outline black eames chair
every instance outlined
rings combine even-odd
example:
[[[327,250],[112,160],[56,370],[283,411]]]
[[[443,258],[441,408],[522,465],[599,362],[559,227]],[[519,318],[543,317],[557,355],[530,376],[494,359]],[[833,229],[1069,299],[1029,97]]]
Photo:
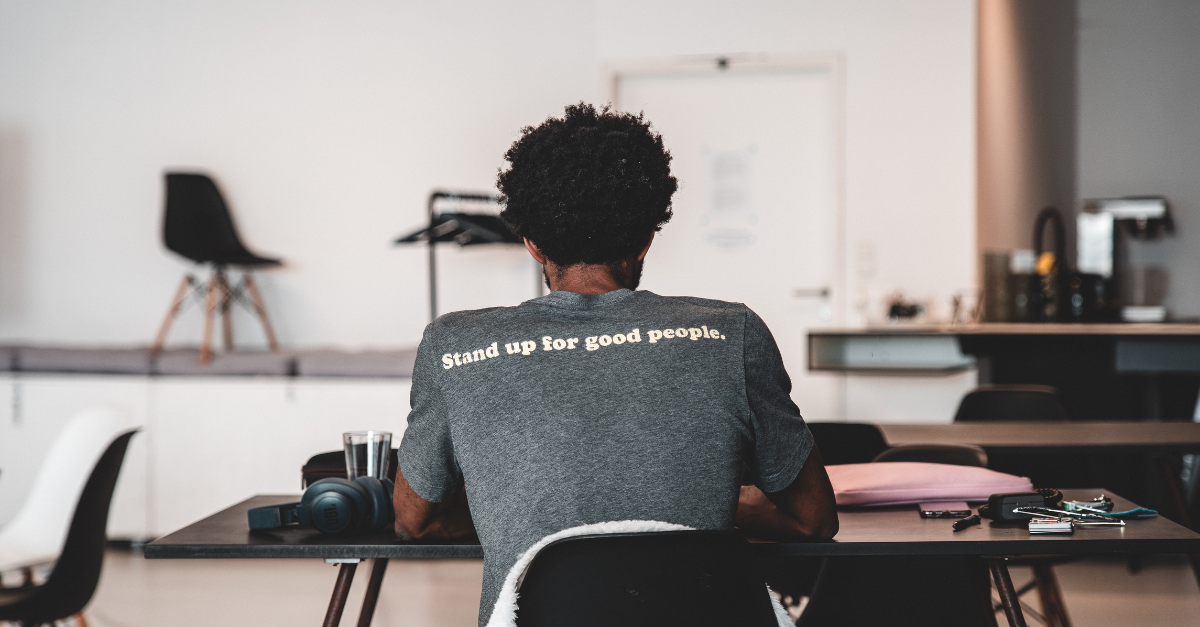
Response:
[[[671,532],[580,536],[561,539],[542,548],[531,562],[519,590],[516,624],[520,627],[553,627],[571,625],[582,627],[730,627],[777,627],[778,623],[762,578],[756,575],[746,540],[733,533],[718,531],[677,531]]]
[[[94,467],[76,507],[62,552],[46,582],[39,586],[8,589],[0,589],[0,622],[17,622],[24,626],[50,624],[79,614],[91,599],[97,586],[102,568],[106,539],[106,527],[111,500],[129,441],[137,431],[129,431],[117,437],[108,447]]]
[[[837,557],[824,560],[809,602],[797,624],[803,627],[851,627],[873,625],[996,626],[990,596],[990,586],[982,560],[961,556],[908,556],[903,557]],[[980,447],[951,445],[914,445],[891,448],[878,454],[874,462],[919,462],[986,467],[987,455]]]
[[[211,359],[213,323],[217,314],[222,317],[225,350],[233,350],[233,341],[230,306],[235,302],[244,306],[260,319],[271,351],[278,350],[277,342],[252,273],[253,269],[280,265],[280,259],[263,257],[250,252],[239,237],[228,208],[214,181],[206,175],[189,173],[167,173],[166,178],[166,198],[163,226],[164,245],[170,250],[197,263],[213,265],[212,275],[206,286],[187,273],[179,286],[153,345],[153,353],[161,351],[172,323],[190,294],[205,295],[205,322],[200,361],[207,363]],[[232,286],[226,276],[229,266],[242,269],[241,280]]]
[[[994,422],[1015,421],[1064,422],[1069,420],[1068,413],[1055,388],[1041,385],[1000,385],[993,384],[979,386],[964,396],[954,418],[954,422]]]

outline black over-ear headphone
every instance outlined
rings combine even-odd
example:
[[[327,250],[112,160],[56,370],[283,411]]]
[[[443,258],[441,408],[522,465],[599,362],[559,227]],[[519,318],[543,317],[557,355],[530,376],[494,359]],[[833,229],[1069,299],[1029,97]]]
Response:
[[[354,481],[338,478],[325,478],[312,483],[305,491],[300,502],[255,508],[247,511],[250,530],[276,529],[291,523],[313,527],[325,533],[376,531],[388,529],[395,520],[392,502],[393,482],[387,479],[382,480],[372,477],[357,477]]]

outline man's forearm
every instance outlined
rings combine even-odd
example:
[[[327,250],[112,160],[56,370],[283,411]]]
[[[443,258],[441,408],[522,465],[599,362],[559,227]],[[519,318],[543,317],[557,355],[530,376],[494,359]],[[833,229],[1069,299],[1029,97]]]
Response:
[[[798,538],[828,539],[837,532],[836,513],[832,515],[833,521],[831,525],[827,517],[818,517],[814,520],[802,521],[783,511],[755,486],[743,486],[734,523],[738,528],[755,535],[767,538],[781,539]]]
[[[792,484],[780,492],[766,494],[754,486],[742,486],[735,521],[738,526],[750,532],[778,538],[799,537],[818,539],[830,539],[837,533],[839,526],[833,490],[818,450],[814,448]]]
[[[398,536],[406,540],[445,539],[466,539],[475,537],[476,533],[467,500],[465,488],[461,488],[454,495],[442,502],[434,503],[425,500],[415,493],[403,476],[403,472],[398,470],[395,483],[396,489],[393,496],[395,515],[395,531]]]

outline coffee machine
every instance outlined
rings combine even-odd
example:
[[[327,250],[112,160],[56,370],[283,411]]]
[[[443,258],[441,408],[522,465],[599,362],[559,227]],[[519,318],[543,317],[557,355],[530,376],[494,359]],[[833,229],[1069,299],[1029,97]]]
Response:
[[[1161,322],[1166,320],[1166,309],[1161,305],[1166,292],[1166,271],[1160,268],[1131,266],[1129,262],[1129,247],[1132,242],[1152,242],[1175,230],[1167,200],[1160,196],[1133,196],[1129,197],[1086,200],[1076,218],[1077,234],[1076,272],[1070,278],[1070,315],[1077,321],[1098,321]]]

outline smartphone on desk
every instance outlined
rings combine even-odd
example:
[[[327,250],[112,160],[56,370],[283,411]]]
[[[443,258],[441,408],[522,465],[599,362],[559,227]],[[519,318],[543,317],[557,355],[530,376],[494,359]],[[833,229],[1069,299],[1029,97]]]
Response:
[[[918,504],[921,518],[961,518],[971,515],[971,510],[966,502],[927,502]]]

